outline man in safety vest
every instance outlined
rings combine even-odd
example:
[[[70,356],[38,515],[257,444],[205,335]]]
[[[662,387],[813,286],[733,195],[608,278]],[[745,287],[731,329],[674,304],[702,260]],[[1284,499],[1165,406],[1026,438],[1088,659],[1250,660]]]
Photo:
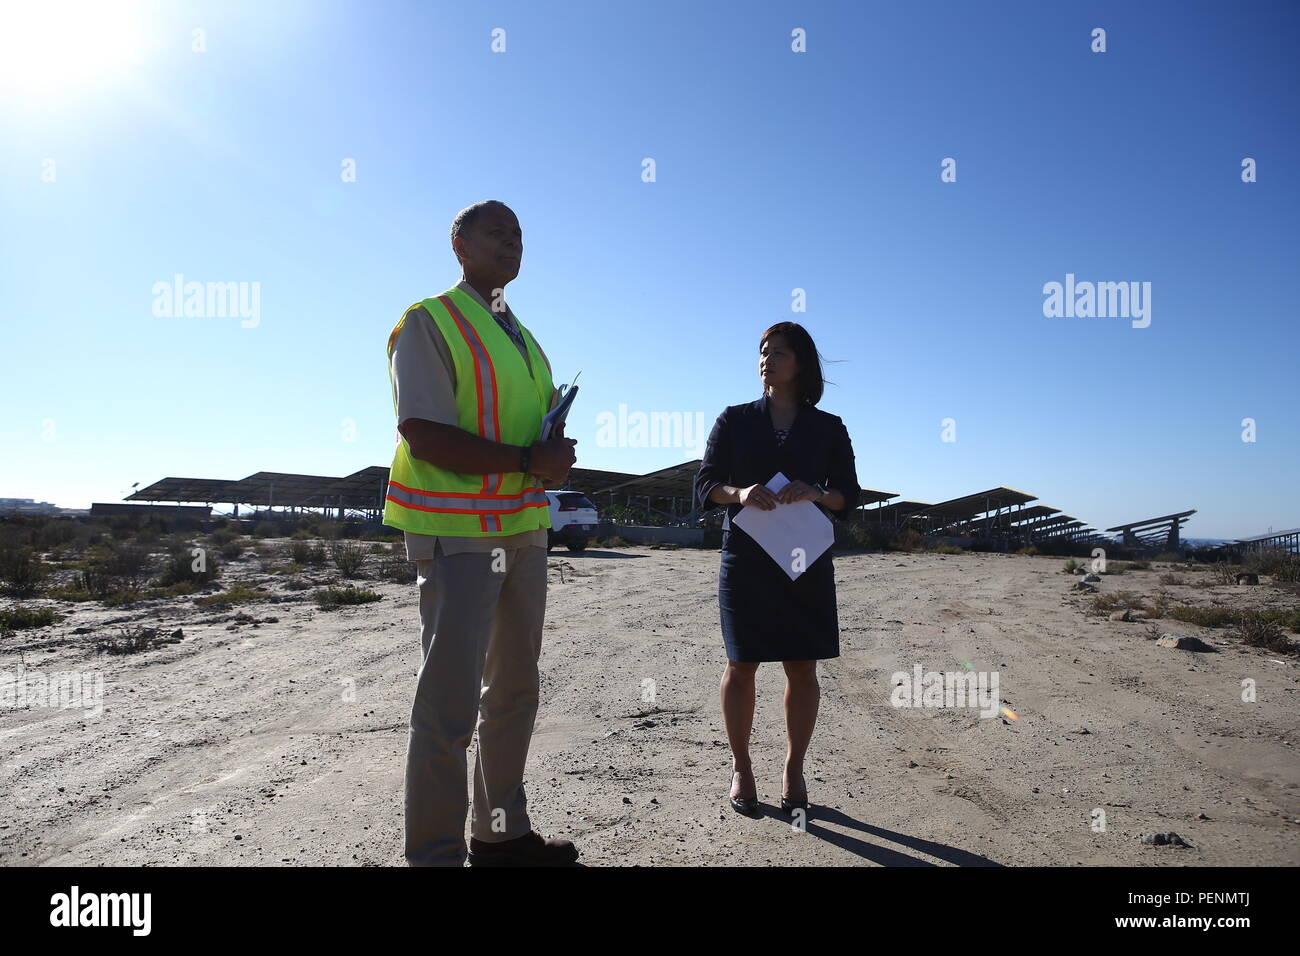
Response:
[[[410,866],[465,864],[466,750],[477,724],[469,862],[473,865],[543,865],[571,863],[579,855],[570,841],[544,838],[531,828],[522,780],[538,705],[540,652],[546,596],[548,500],[543,488],[564,483],[575,460],[575,440],[563,438],[562,427],[549,441],[539,441],[543,417],[557,399],[549,363],[537,342],[503,301],[504,286],[519,274],[523,238],[515,213],[496,200],[462,209],[453,222],[450,241],[464,273],[455,287],[410,307],[388,337],[389,368],[399,432],[384,509],[384,523],[404,530],[408,558],[417,564],[422,630],[422,660],[410,722],[405,783],[405,857]]]

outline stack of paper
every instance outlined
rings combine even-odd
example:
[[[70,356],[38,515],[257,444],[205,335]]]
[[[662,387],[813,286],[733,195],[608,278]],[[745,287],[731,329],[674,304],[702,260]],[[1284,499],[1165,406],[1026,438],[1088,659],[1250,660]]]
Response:
[[[813,502],[805,500],[786,504],[778,504],[773,510],[764,510],[751,505],[744,506],[731,522],[751,536],[781,567],[793,581],[832,546],[834,537],[833,524]],[[790,481],[779,471],[765,486],[774,493],[779,493]]]

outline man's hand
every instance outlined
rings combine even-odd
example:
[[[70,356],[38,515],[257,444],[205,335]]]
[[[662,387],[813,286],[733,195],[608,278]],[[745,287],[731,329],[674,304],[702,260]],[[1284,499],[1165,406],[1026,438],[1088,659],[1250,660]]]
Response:
[[[573,449],[578,440],[565,438],[561,436],[544,441],[538,441],[531,446],[529,470],[545,484],[555,486],[563,484],[567,479],[570,470],[576,460],[576,455]],[[562,433],[562,428],[557,430]]]

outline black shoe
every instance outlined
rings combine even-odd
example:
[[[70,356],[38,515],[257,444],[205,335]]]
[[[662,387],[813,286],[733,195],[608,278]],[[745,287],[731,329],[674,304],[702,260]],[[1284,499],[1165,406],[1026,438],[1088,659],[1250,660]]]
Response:
[[[523,836],[506,841],[493,843],[481,841],[471,837],[468,854],[470,866],[564,866],[577,861],[578,853],[571,841],[554,838],[544,838],[534,830]]]
[[[783,794],[780,801],[781,810],[787,814],[791,813],[794,809],[801,809],[807,811],[809,807],[807,796],[806,784],[801,774],[800,781],[803,786],[803,793],[802,797],[796,798],[790,798]]]
[[[753,797],[729,797],[730,804],[736,812],[746,815],[754,815],[757,811],[759,804],[756,793]],[[733,778],[741,773],[740,771],[733,771]]]

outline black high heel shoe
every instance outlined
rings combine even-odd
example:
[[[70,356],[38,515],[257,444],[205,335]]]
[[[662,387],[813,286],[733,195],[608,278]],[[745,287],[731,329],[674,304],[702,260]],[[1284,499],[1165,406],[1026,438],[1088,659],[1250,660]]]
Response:
[[[805,811],[809,809],[807,794],[806,782],[801,773],[800,781],[803,785],[803,796],[798,799],[792,799],[787,797],[783,794],[780,801],[781,810],[787,814],[791,813],[794,809],[801,809]]]
[[[758,808],[758,801],[756,793],[753,797],[729,797],[729,801],[733,809],[737,812],[747,816],[755,814]],[[739,771],[733,771],[733,778],[742,773]]]

